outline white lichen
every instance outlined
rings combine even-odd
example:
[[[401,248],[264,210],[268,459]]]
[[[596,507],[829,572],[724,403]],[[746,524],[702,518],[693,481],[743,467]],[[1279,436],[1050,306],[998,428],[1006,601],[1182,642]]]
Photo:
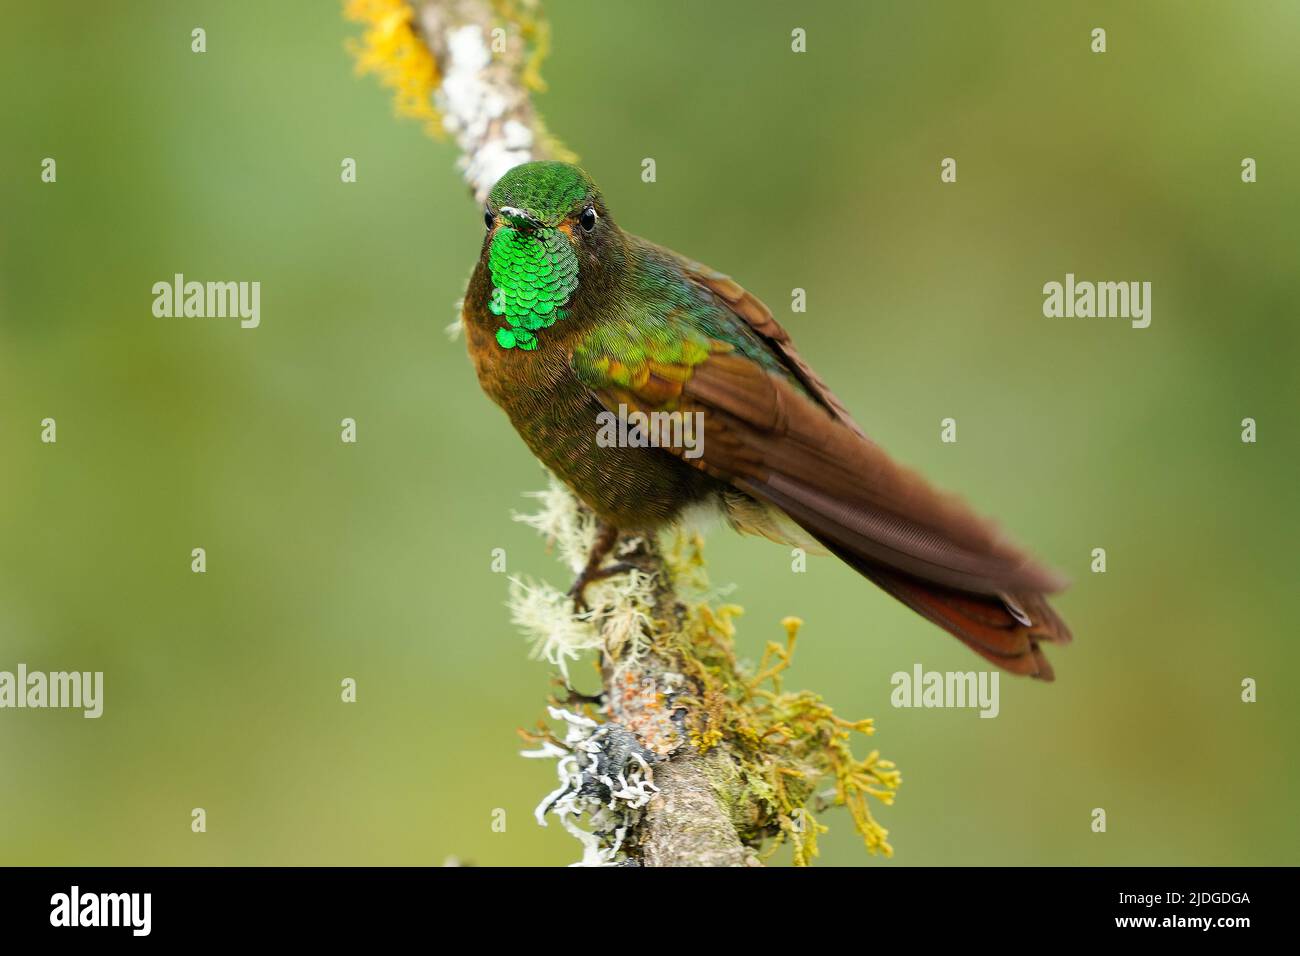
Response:
[[[443,117],[444,128],[456,139],[461,151],[460,165],[478,200],[483,201],[497,180],[509,169],[532,159],[535,135],[530,127],[506,115],[520,95],[509,71],[491,71],[492,57],[482,28],[475,23],[448,28],[445,39],[447,55],[442,63],[443,79],[435,94],[435,102]]]
[[[542,826],[552,814],[584,847],[580,865],[607,865],[621,862],[624,837],[655,793],[651,764],[658,758],[629,727],[608,719],[603,722],[552,706],[550,716],[566,725],[563,746],[548,741],[522,755],[533,759],[555,759],[558,786],[539,803],[535,815]],[[571,598],[551,585],[516,577],[510,579],[509,605],[513,621],[531,642],[533,655],[557,667],[568,684],[571,665],[589,651],[603,654],[605,664],[616,660],[615,679],[650,651],[655,576],[632,568],[591,583],[586,590],[586,609],[576,609]],[[554,546],[558,558],[576,575],[586,564],[597,533],[595,517],[578,503],[570,491],[551,476],[547,490],[528,495],[541,503],[538,512],[513,516],[539,532]],[[615,561],[632,556],[643,542],[622,540],[610,560]],[[599,713],[608,718],[608,703]],[[628,714],[640,716],[634,707]]]
[[[593,585],[591,590],[596,592],[594,606],[608,609],[604,617],[602,629],[602,643],[607,652],[619,661],[618,670],[638,663],[651,646],[651,621],[650,610],[653,606],[654,576],[635,570],[628,573],[617,589]]]
[[[640,820],[642,810],[657,791],[651,768],[630,734],[615,724],[602,723],[557,707],[548,708],[552,719],[563,721],[567,729],[563,747],[547,742],[539,749],[522,753],[528,757],[558,757],[556,768],[559,785],[539,803],[534,813],[539,825],[547,826],[547,816],[557,816],[566,830],[583,845],[582,858],[573,866],[604,866],[621,864],[622,844],[628,830]],[[578,824],[585,817],[590,830]]]
[[[512,519],[533,528],[557,549],[560,558],[575,575],[582,570],[594,545],[597,532],[596,517],[588,510],[579,506],[577,498],[548,471],[548,488],[542,491],[525,493],[527,497],[536,499],[541,505],[537,512],[528,514],[514,513]]]
[[[570,684],[568,664],[581,658],[584,652],[601,648],[604,644],[601,632],[592,621],[575,614],[570,597],[551,586],[516,577],[510,577],[508,603],[512,621],[531,643],[531,654],[534,659],[542,659],[559,668],[566,682]]]
[[[655,576],[635,569],[589,583],[585,594],[587,609],[578,610],[569,596],[551,585],[517,577],[510,578],[509,605],[513,622],[531,643],[534,659],[544,659],[559,669],[568,683],[569,665],[587,651],[600,650],[619,662],[620,670],[637,662],[650,646]],[[548,473],[548,489],[526,495],[541,503],[538,512],[512,515],[514,519],[535,529],[554,546],[558,556],[575,576],[583,570],[598,533],[595,515],[579,505],[572,493]],[[633,553],[641,542],[636,538],[621,541],[615,552],[615,561]]]

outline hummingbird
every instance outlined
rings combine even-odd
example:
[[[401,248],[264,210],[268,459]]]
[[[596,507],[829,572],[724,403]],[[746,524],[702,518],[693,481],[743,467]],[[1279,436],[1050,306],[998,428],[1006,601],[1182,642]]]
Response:
[[[729,276],[619,228],[591,177],[572,164],[542,160],[510,168],[490,191],[483,214],[487,232],[461,308],[469,352],[482,389],[503,409],[527,446],[596,515],[598,531],[592,551],[570,594],[581,609],[587,584],[626,568],[606,561],[622,534],[654,534],[697,506],[715,509],[735,530],[836,555],[863,576],[1000,668],[1050,681],[1054,674],[1040,644],[1069,642],[1071,633],[1045,596],[1066,586],[1062,577],[1038,563],[959,499],[935,489],[920,474],[895,462],[869,437],[801,355],[768,308]],[[636,414],[684,416],[701,431],[690,444],[601,440],[601,421]]]

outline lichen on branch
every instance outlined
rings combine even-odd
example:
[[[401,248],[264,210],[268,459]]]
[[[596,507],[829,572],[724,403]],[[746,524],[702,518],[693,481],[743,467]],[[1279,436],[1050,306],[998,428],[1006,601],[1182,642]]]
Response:
[[[363,25],[362,34],[348,43],[360,73],[375,73],[393,92],[397,114],[421,120],[428,132],[440,140],[450,133],[460,149],[460,165],[478,200],[482,201],[503,172],[523,162],[546,158],[572,161],[576,158],[550,135],[531,101],[531,94],[545,89],[539,68],[549,49],[549,29],[538,0],[345,0],[344,16]]]
[[[365,25],[360,37],[349,38],[346,46],[354,58],[358,74],[376,74],[384,86],[393,91],[395,112],[400,116],[420,120],[429,134],[439,138],[443,137],[442,117],[433,104],[433,92],[440,85],[442,77],[432,53],[419,34],[414,22],[415,10],[404,0],[346,0],[343,13],[347,19]]]
[[[800,625],[796,617],[784,620],[785,641],[769,641],[756,664],[737,657],[734,620],[742,613],[734,604],[719,603],[707,580],[700,536],[673,531],[662,544],[641,538],[620,541],[619,560],[636,565],[636,570],[594,583],[588,592],[589,610],[576,611],[566,595],[550,585],[521,578],[511,579],[510,612],[538,656],[561,669],[562,691],[548,711],[562,728],[543,723],[522,735],[533,745],[527,756],[556,758],[559,785],[537,808],[539,823],[554,815],[584,843],[583,864],[666,862],[655,842],[666,840],[664,824],[654,821],[655,807],[675,798],[662,783],[667,775],[680,788],[675,813],[694,812],[696,819],[674,821],[675,831],[689,833],[686,862],[756,862],[789,842],[796,865],[808,865],[818,855],[817,837],[828,829],[818,816],[832,806],[845,806],[869,853],[893,854],[886,832],[871,813],[870,800],[889,806],[902,780],[896,767],[874,750],[860,758],[853,753],[853,737],[874,735],[873,721],[842,719],[815,693],[784,688]],[[549,490],[535,494],[541,510],[517,517],[545,535],[570,571],[580,570],[595,533],[595,518],[553,479]],[[572,688],[570,665],[590,654],[602,678],[596,699],[583,698]]]

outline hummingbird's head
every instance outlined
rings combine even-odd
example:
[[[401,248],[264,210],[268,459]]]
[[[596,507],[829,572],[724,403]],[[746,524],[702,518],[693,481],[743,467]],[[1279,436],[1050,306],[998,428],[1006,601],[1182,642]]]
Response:
[[[559,230],[571,239],[594,234],[604,213],[603,199],[595,185],[583,170],[572,164],[550,161],[524,163],[509,170],[489,193],[484,219],[489,231],[502,226],[524,232],[548,229]]]
[[[487,229],[483,253],[492,278],[487,308],[505,323],[496,330],[497,343],[503,348],[536,349],[539,331],[562,319],[581,283],[595,283],[622,259],[620,235],[607,215],[602,197],[593,182],[580,168],[566,163],[545,161],[522,164],[508,171],[490,192],[483,215]]]

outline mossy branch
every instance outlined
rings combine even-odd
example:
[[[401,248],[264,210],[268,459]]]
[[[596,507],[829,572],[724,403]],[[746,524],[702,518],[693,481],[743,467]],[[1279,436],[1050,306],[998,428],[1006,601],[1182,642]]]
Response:
[[[869,852],[891,855],[886,832],[869,812],[868,797],[889,805],[902,779],[893,764],[874,751],[861,759],[852,754],[852,736],[874,734],[871,720],[844,721],[814,693],[783,688],[801,622],[787,617],[785,642],[769,642],[757,664],[747,664],[735,654],[735,605],[714,605],[717,595],[708,585],[699,537],[673,531],[663,543],[636,536],[621,541],[617,559],[635,569],[588,586],[589,610],[578,611],[558,588],[524,579],[512,579],[511,607],[516,625],[532,640],[535,655],[558,665],[563,675],[561,695],[551,701],[550,715],[568,725],[563,739],[545,723],[522,735],[537,747],[527,756],[557,758],[558,788],[538,805],[539,822],[554,814],[584,843],[584,864],[755,865],[786,842],[792,844],[795,864],[808,865],[817,854],[817,836],[827,829],[814,815],[832,805],[845,805]],[[536,494],[541,510],[517,517],[545,535],[572,572],[581,569],[597,533],[594,517],[553,479],[549,490]],[[598,657],[601,693],[584,697],[573,689],[569,663],[594,650]]]
[[[360,73],[374,73],[393,91],[398,114],[418,119],[435,138],[453,137],[460,150],[460,166],[478,201],[483,201],[499,177],[516,164],[541,159],[574,160],[574,156],[548,133],[531,100],[531,93],[544,88],[539,67],[549,48],[549,29],[538,0],[345,0],[345,16],[364,25],[364,33],[350,45]]]

